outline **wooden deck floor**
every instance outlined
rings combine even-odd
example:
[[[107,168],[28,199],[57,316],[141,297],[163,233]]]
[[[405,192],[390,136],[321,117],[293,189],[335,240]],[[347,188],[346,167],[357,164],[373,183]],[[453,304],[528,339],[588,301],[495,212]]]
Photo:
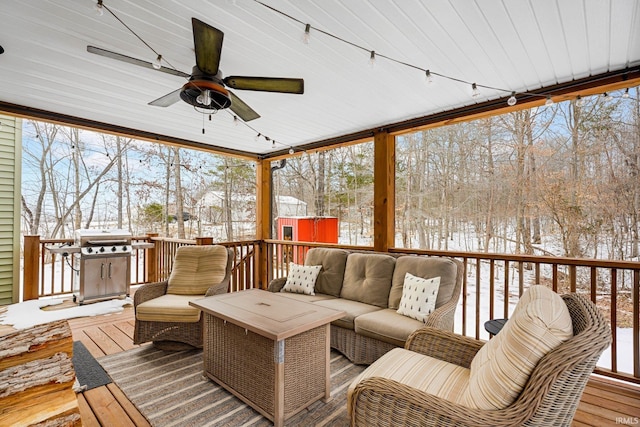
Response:
[[[572,425],[577,427],[586,426],[602,427],[606,426],[638,424],[636,417],[640,417],[640,387],[628,386],[594,377],[587,386]],[[127,306],[123,313],[97,317],[74,319],[69,321],[75,340],[81,341],[94,356],[98,357],[119,352],[136,347],[132,343],[134,323],[133,309]],[[150,426],[148,422],[129,401],[114,383],[78,394],[79,405],[84,426]]]

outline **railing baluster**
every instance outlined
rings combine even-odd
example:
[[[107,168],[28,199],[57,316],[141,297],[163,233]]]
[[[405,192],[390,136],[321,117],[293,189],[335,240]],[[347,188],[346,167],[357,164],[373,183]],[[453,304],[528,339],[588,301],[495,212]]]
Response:
[[[613,268],[611,270],[611,285],[610,314],[612,334],[611,355],[611,369],[613,372],[617,372],[617,302],[617,269]]]
[[[505,260],[504,265],[504,296],[505,294],[504,301],[504,318],[509,318],[509,304],[510,300],[509,279],[509,266],[510,264],[508,260]]]

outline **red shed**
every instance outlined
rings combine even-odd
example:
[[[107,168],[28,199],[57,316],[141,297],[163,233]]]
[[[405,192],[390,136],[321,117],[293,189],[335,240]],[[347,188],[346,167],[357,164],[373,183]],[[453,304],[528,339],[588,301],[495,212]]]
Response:
[[[338,243],[338,217],[320,217],[307,216],[303,217],[277,217],[277,238],[280,240],[289,240],[297,242],[311,242]],[[292,257],[286,256],[286,261],[290,261],[302,263],[306,249],[299,247]]]

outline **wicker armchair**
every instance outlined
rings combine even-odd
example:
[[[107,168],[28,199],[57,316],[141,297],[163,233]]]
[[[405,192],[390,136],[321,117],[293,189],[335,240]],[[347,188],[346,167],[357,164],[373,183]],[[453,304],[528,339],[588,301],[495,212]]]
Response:
[[[178,248],[170,279],[161,282],[146,284],[140,287],[134,295],[134,309],[136,314],[133,343],[140,344],[151,341],[157,346],[166,350],[177,350],[192,347],[203,348],[203,318],[198,310],[188,305],[189,301],[227,292],[229,287],[234,254],[233,250],[216,245],[212,246],[186,246]],[[176,287],[182,283],[183,288]]]
[[[465,407],[386,378],[371,377],[360,382],[355,388],[349,399],[351,426],[492,426],[570,426],[587,382],[602,352],[611,344],[611,332],[608,323],[593,303],[581,295],[569,294],[562,297],[569,310],[573,326],[573,336],[543,357],[535,367],[518,398],[508,407],[498,410],[482,410]],[[483,346],[484,342],[438,329],[425,328],[413,334],[407,342],[407,349],[468,368],[477,351]]]

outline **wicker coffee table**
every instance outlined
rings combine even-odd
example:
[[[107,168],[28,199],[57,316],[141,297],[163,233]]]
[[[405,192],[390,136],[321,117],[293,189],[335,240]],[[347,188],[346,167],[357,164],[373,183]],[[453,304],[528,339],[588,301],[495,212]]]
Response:
[[[203,353],[205,374],[273,422],[275,426],[284,426],[284,421],[319,399],[329,400],[330,396],[330,322],[341,318],[346,313],[291,299],[268,291],[254,289],[233,293],[213,296],[189,303],[203,311],[204,321]]]

